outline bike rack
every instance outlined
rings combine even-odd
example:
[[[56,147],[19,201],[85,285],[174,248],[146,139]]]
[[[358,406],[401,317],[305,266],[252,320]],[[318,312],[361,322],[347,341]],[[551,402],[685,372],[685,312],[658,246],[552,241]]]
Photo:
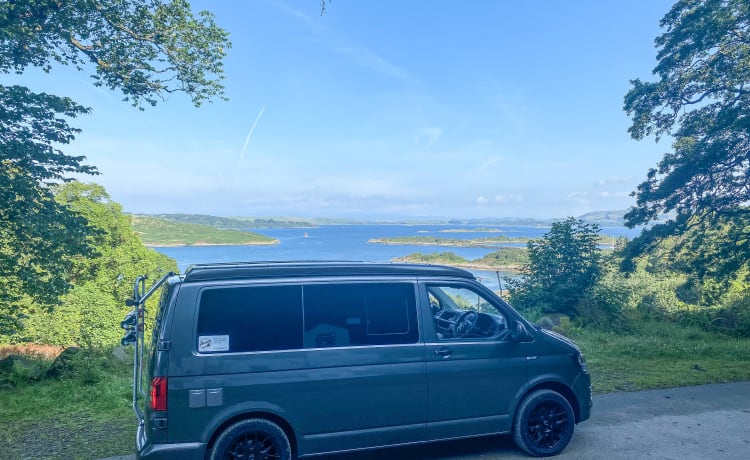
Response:
[[[125,317],[120,325],[126,332],[125,336],[121,339],[122,346],[134,345],[133,400],[132,404],[134,412],[140,420],[144,420],[144,415],[138,406],[138,398],[139,394],[145,398],[146,395],[142,388],[143,364],[143,356],[145,349],[145,339],[144,335],[145,327],[145,317],[146,313],[145,302],[169,277],[174,276],[174,272],[169,272],[161,278],[146,292],[146,275],[138,276],[134,282],[133,295],[133,299],[127,299],[125,304],[134,308]]]

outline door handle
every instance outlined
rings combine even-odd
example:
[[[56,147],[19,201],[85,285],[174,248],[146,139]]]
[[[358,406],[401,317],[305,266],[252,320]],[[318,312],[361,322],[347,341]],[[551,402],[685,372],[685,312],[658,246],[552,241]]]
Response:
[[[452,353],[451,349],[445,347],[441,347],[441,348],[434,350],[434,354],[438,356],[441,356],[445,358],[449,357]]]

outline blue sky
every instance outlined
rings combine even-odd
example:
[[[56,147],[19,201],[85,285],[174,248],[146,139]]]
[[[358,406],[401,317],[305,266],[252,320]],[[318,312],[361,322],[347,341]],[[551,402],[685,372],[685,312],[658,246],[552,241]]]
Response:
[[[632,141],[627,132],[629,121],[621,107],[631,78],[651,79],[656,53],[652,40],[661,32],[658,24],[673,2],[658,0],[515,1],[333,0],[322,17],[318,0],[257,1],[192,1],[194,8],[211,10],[234,44],[225,63],[228,102],[218,101],[195,110],[185,96],[173,94],[167,102],[141,112],[120,101],[121,95],[94,88],[85,73],[63,68],[48,76],[32,70],[18,79],[34,89],[70,96],[95,111],[72,124],[84,130],[67,152],[84,155],[103,173],[85,180],[101,183],[126,211],[136,213],[181,212],[219,215],[370,218],[471,217],[560,217],[598,210],[625,209],[635,202],[629,195],[669,148],[669,142]]]

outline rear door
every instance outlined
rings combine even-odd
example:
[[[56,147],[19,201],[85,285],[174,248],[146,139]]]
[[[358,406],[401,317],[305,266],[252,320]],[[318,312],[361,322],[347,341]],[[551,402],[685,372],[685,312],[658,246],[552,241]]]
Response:
[[[508,341],[509,313],[495,296],[473,283],[437,282],[421,284],[420,291],[425,328],[426,345],[428,402],[427,439],[442,439],[510,431],[512,424],[512,412],[517,399],[527,385],[526,345]]]

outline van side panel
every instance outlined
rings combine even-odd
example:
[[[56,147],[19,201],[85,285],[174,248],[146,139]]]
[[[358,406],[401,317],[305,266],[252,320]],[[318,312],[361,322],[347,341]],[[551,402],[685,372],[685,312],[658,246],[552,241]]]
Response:
[[[304,417],[298,424],[299,429],[300,453],[327,452],[423,441],[425,432],[424,424],[426,413],[426,371],[424,359],[424,344],[412,344],[318,350],[309,351],[310,369],[307,381],[299,385],[300,393],[295,403]]]
[[[201,376],[170,377],[170,442],[187,442],[193,438],[207,442],[217,426],[230,418],[250,412],[265,412],[277,415],[294,426],[300,455],[323,452],[420,441],[424,438],[425,398],[425,376],[424,349],[422,345],[406,346],[384,346],[373,349],[357,348],[241,354],[230,356],[195,356],[192,366],[208,369],[216,368],[210,362],[220,361],[226,373],[201,372]],[[221,401],[210,402],[210,392],[220,392]],[[398,415],[380,408],[397,408]],[[327,360],[337,363],[333,365],[322,362]],[[393,427],[393,420],[398,420],[399,424]],[[310,362],[309,368],[300,364]]]
[[[271,413],[285,420],[293,427],[299,455],[424,441],[426,409],[426,370],[424,344],[419,343],[233,353],[203,354],[196,352],[194,335],[200,286],[185,284],[182,288],[172,326],[173,335],[180,334],[180,340],[173,340],[169,353],[168,428],[170,443],[200,442],[208,444],[217,429],[227,420],[253,412]]]

